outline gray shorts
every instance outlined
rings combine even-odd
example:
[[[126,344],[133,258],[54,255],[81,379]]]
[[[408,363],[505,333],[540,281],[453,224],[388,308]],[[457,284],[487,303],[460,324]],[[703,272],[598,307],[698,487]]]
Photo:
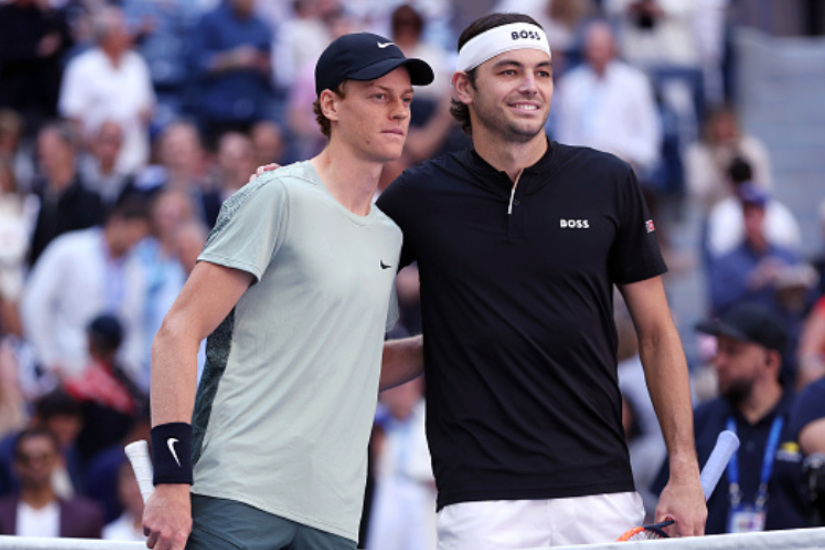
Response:
[[[185,550],[356,550],[356,542],[343,537],[322,531],[263,511],[240,502],[197,495],[192,495],[193,528]]]

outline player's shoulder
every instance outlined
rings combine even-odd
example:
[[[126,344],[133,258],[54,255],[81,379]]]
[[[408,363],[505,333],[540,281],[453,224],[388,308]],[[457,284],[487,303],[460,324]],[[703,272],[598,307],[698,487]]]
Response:
[[[574,170],[584,176],[612,176],[613,178],[624,179],[632,172],[631,166],[625,161],[610,153],[584,146],[576,146],[553,142],[552,147],[556,148],[555,162],[559,168],[566,168]]]
[[[317,187],[319,181],[313,177],[308,161],[302,161],[279,167],[274,170],[267,171],[257,176],[239,190],[239,193],[243,191],[250,195],[280,195],[287,194],[294,189],[308,186]]]
[[[427,160],[417,165],[406,169],[399,179],[406,182],[411,182],[415,181],[421,183],[431,182],[432,176],[439,175],[448,175],[464,169],[467,164],[467,158],[469,154],[469,150],[461,150],[459,151],[447,153]]]

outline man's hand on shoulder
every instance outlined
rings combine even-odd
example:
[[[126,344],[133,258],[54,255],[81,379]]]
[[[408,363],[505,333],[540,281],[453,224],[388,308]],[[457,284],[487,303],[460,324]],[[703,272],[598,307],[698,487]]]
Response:
[[[161,484],[156,486],[153,493],[146,503],[143,515],[143,521],[144,533],[147,537],[147,547],[154,550],[183,550],[185,546],[192,527],[190,488],[189,484]]]
[[[271,163],[273,164],[269,164],[262,166],[258,167],[255,174],[251,175],[247,183],[250,183],[257,177],[264,173],[264,172],[273,171],[281,167],[281,165],[276,163]]]

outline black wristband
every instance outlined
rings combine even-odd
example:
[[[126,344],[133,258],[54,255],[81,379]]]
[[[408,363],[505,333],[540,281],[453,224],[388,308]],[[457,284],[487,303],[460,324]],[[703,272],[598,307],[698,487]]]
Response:
[[[153,476],[153,485],[164,484],[193,484],[192,453],[192,425],[181,422],[175,422],[159,425],[151,429],[152,450],[154,471]]]

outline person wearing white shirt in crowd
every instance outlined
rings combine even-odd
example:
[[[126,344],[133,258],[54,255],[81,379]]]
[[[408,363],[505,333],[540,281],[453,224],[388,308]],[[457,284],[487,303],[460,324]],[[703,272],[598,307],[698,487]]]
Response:
[[[686,147],[684,159],[686,190],[699,204],[702,211],[706,214],[720,201],[731,196],[732,192],[728,180],[728,171],[735,159],[742,159],[749,164],[753,174],[753,183],[769,192],[772,187],[772,171],[770,154],[765,144],[757,138],[746,133],[741,127],[735,111],[729,106],[722,106],[711,110],[706,115],[700,139]]]
[[[129,253],[136,243],[148,235],[149,227],[148,211],[145,204],[134,199],[124,201],[113,209],[104,226],[66,233],[51,243],[40,258],[31,273],[21,301],[21,313],[25,337],[33,344],[38,363],[48,373],[60,377],[80,374],[89,361],[86,328],[93,318],[103,312],[115,313],[124,326],[125,337],[120,356],[125,369],[136,380],[144,347],[142,342],[141,317],[143,311],[145,278],[140,262]]]
[[[756,184],[750,164],[741,158],[735,158],[728,170],[729,184],[731,195],[717,203],[709,213],[707,224],[705,246],[711,260],[722,257],[741,244],[745,236],[745,224],[741,199],[737,190],[741,184],[750,183],[765,195],[765,219],[764,224],[765,238],[770,244],[798,252],[801,251],[802,240],[800,226],[794,215],[788,207],[764,191],[765,186]]]
[[[118,161],[119,172],[133,173],[146,164],[149,158],[149,142],[148,129],[155,103],[155,97],[147,64],[132,48],[131,39],[122,10],[113,6],[106,6],[95,15],[94,24],[98,46],[78,56],[69,62],[61,89],[59,107],[60,114],[78,123],[87,134],[106,120],[115,120],[123,127],[123,145]]]
[[[652,88],[646,76],[638,70],[616,59],[613,33],[608,23],[597,21],[589,25],[585,32],[585,53],[587,62],[564,75],[559,81],[554,106],[557,116],[556,138],[562,143],[589,147],[611,153],[633,165],[642,180],[658,164],[662,133]]]
[[[373,441],[377,457],[377,476],[366,547],[371,550],[436,550],[436,517],[435,506],[436,492],[425,428],[425,407],[423,378],[419,377],[405,384],[382,392],[380,396],[377,422],[382,429]]]
[[[637,66],[646,67],[669,66],[698,67],[700,58],[693,29],[693,17],[699,6],[697,0],[605,0],[602,5],[609,16],[618,19],[621,25],[621,50],[625,59]]]

